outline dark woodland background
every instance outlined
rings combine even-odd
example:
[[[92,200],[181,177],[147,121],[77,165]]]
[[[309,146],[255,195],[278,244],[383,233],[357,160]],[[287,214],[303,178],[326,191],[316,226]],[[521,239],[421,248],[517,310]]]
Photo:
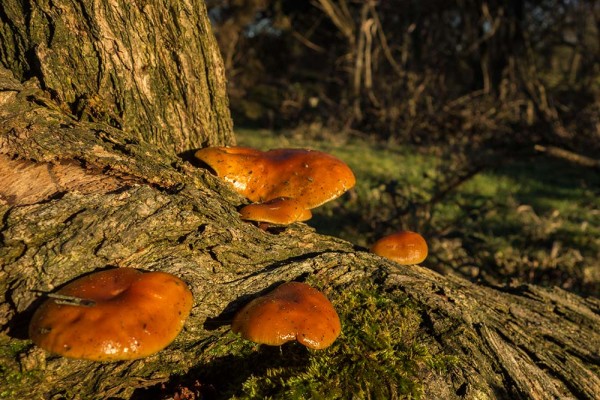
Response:
[[[239,0],[235,1],[207,1],[226,65],[230,99],[236,122],[274,128],[288,128],[303,124],[312,124],[326,130],[367,133],[380,139],[417,142],[448,141],[468,137],[472,145],[492,145],[516,148],[539,143],[560,145],[570,150],[590,155],[599,150],[599,36],[600,6],[594,1],[368,1],[330,0],[298,1]]]

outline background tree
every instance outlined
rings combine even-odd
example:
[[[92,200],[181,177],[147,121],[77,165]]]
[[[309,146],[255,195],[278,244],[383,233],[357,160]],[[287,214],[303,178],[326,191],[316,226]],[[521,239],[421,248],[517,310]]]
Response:
[[[593,1],[456,1],[384,1],[318,0],[311,2],[265,1],[209,2],[218,39],[227,53],[232,108],[239,121],[280,126],[314,121],[335,131],[341,129],[356,130],[385,139],[425,142],[467,135],[503,148],[541,143],[557,145],[589,155],[598,150],[598,132],[595,115],[598,108],[598,4]]]
[[[245,201],[209,173],[186,162],[187,151],[202,145],[233,143],[224,84],[224,70],[202,2],[153,4],[95,0],[75,3],[64,1],[54,3],[6,1],[1,4],[0,81],[0,216],[0,262],[1,396],[7,398],[144,398],[157,393],[142,389],[179,380],[206,396],[273,394],[296,390],[291,382],[304,382],[314,392],[340,397],[352,392],[367,395],[455,398],[508,397],[554,398],[568,396],[591,399],[599,397],[598,358],[598,300],[581,298],[555,288],[477,286],[452,276],[442,276],[418,266],[398,266],[335,238],[322,236],[301,223],[273,235],[241,221],[235,208]],[[130,267],[171,272],[188,282],[196,302],[184,331],[168,349],[141,361],[100,363],[55,357],[30,344],[25,335],[30,316],[46,293],[83,274],[108,267]],[[293,346],[284,349],[291,357],[246,345],[229,333],[228,324],[234,311],[251,297],[280,282],[300,278],[324,289],[340,310],[345,333],[329,351],[315,354]],[[356,371],[379,365],[387,367],[361,380]],[[273,374],[281,376],[281,381],[269,380]]]

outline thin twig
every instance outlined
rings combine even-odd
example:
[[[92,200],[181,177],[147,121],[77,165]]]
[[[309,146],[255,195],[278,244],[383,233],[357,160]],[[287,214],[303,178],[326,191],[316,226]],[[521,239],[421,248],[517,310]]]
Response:
[[[570,162],[581,166],[600,169],[600,160],[599,160],[579,154],[575,153],[571,151],[554,146],[545,146],[537,144],[533,147],[536,151],[545,153],[551,156],[569,161]]]
[[[55,299],[55,304],[66,305],[77,306],[88,307],[92,307],[96,305],[96,301],[89,299],[85,299],[74,296],[57,294],[58,293],[52,293],[47,295],[50,298]]]

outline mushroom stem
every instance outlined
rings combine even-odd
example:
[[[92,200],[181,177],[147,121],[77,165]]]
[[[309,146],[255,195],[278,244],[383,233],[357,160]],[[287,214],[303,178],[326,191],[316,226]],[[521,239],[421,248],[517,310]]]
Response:
[[[96,303],[94,300],[81,298],[75,296],[63,295],[56,293],[51,293],[47,295],[50,298],[55,299],[54,302],[60,305],[66,305],[88,307],[92,307],[96,305]]]
[[[267,231],[271,225],[270,223],[266,222],[259,222],[258,225],[259,229],[264,230],[262,231]]]

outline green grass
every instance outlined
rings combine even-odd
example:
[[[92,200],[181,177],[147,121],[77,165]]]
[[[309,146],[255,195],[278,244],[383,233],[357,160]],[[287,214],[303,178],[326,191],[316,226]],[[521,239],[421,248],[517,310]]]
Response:
[[[253,147],[263,150],[285,147],[309,148],[330,153],[343,160],[348,164],[359,178],[368,178],[366,179],[358,179],[357,190],[366,189],[362,182],[378,179],[382,181],[401,178],[407,183],[413,184],[421,182],[423,174],[430,173],[436,165],[436,157],[420,154],[418,149],[405,146],[401,147],[396,145],[386,146],[363,139],[344,139],[335,136],[328,140],[322,140],[306,139],[300,136],[277,134],[272,131],[261,130],[238,129],[235,134],[239,145]],[[397,174],[399,169],[403,171],[402,175]]]
[[[531,160],[513,161],[494,170],[487,171],[476,176],[448,198],[448,203],[438,205],[432,225],[452,227],[452,236],[460,238],[462,255],[459,260],[454,260],[455,265],[476,265],[479,271],[478,276],[494,283],[501,284],[513,279],[524,282],[550,286],[556,285],[583,294],[598,294],[600,274],[600,212],[597,199],[600,179],[590,171],[565,164],[557,160],[539,157]],[[453,255],[440,253],[436,260],[452,265]]]
[[[322,233],[343,238],[366,248],[377,239],[396,230],[407,229],[421,232],[430,243],[430,256],[423,265],[439,270],[458,273],[466,277],[495,284],[504,284],[512,281],[562,287],[584,295],[595,295],[600,289],[600,176],[597,172],[540,155],[507,159],[503,163],[486,168],[449,192],[432,206],[427,203],[445,183],[461,170],[462,164],[454,162],[447,149],[383,144],[364,138],[349,138],[333,135],[317,140],[310,134],[239,129],[236,133],[239,144],[266,150],[279,147],[304,147],[328,152],[345,161],[353,170],[357,179],[356,187],[349,193],[313,211],[314,217],[308,223]]]

